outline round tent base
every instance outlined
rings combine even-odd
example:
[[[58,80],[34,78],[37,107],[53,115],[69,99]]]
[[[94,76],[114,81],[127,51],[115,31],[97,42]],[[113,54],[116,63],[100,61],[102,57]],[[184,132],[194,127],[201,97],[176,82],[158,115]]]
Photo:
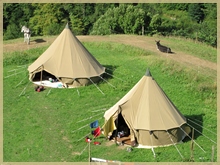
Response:
[[[58,82],[51,82],[48,80],[45,80],[41,81],[34,81],[33,83],[37,85],[46,87],[55,88],[65,88],[63,84],[64,83]]]

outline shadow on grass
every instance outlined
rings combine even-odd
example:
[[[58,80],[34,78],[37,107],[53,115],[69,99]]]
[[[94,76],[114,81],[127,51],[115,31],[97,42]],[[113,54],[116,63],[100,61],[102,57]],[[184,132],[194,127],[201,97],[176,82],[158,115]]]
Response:
[[[194,135],[193,139],[195,140],[196,139],[200,136],[204,136],[202,135],[203,129],[203,116],[206,114],[202,114],[198,115],[195,115],[185,116],[187,120],[188,126],[190,126],[191,130],[191,133],[189,135],[192,139],[193,129],[194,131]],[[191,140],[188,136],[182,141],[184,142],[191,141]]]
[[[104,71],[106,71],[103,76],[103,77],[106,81],[112,78],[113,78],[113,74],[114,70],[118,67],[117,66],[109,65],[105,65],[103,66],[107,69]]]
[[[34,39],[36,40],[32,40],[32,42],[40,43],[47,42],[45,40],[41,39]]]

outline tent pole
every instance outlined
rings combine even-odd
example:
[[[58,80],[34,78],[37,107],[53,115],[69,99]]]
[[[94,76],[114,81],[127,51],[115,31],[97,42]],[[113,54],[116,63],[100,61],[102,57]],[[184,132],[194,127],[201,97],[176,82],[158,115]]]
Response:
[[[118,128],[118,120],[119,116],[119,112],[118,110],[117,123],[116,130],[115,139],[115,143],[117,146],[117,140]],[[120,108],[120,107],[119,106],[119,108]]]
[[[44,67],[42,64],[41,75],[41,79],[40,77],[41,81],[40,79],[42,85],[42,80]]]
[[[42,74],[43,70],[41,70],[41,81],[40,79],[41,83],[42,85]]]

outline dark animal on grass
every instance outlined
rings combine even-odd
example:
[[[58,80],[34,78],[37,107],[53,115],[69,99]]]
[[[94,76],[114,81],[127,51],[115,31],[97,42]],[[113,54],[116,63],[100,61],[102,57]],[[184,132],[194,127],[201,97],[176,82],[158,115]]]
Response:
[[[155,40],[157,48],[159,51],[167,53],[173,53],[169,47],[164,46],[160,44],[160,40],[158,41]]]

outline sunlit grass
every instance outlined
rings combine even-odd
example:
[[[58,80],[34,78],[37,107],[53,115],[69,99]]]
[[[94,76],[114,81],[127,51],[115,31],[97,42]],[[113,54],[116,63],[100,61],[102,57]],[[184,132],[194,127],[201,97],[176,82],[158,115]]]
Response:
[[[203,59],[213,62],[217,63],[217,49],[208,45],[204,43],[198,42],[197,40],[197,42],[193,40],[180,38],[168,37],[162,37],[162,40],[165,40],[169,46],[169,48],[170,46],[175,53],[175,50],[181,51],[186,53],[200,58]],[[163,44],[162,42],[161,44]]]
[[[188,118],[196,119],[201,121],[204,127],[213,132],[217,133],[217,99],[216,74],[211,70],[203,71],[188,67],[183,66],[170,60],[161,58],[143,50],[121,44],[105,42],[99,43],[86,42],[84,45],[95,57],[114,77],[110,77],[107,81],[115,87],[113,87],[105,82],[99,83],[98,86],[104,95],[93,85],[76,89],[52,89],[48,88],[44,91],[39,93],[34,91],[34,85],[28,81],[28,77],[27,66],[22,68],[20,67],[34,61],[47,47],[32,49],[22,52],[14,52],[7,54],[7,58],[4,59],[4,87],[3,91],[4,107],[4,153],[3,157],[5,162],[84,162],[88,161],[88,151],[87,144],[84,140],[84,136],[91,132],[89,126],[83,127],[98,119],[100,127],[104,122],[103,113],[112,106],[128,92],[140,79],[145,73],[147,68],[151,70],[152,75],[168,96],[183,114]],[[116,146],[113,142],[110,146],[103,136],[100,136],[95,140],[101,142],[100,146],[91,145],[91,156],[104,159],[113,160],[118,160],[124,162],[176,162],[189,161],[190,157],[190,140],[177,146],[184,158],[183,160],[174,146],[159,148],[155,148],[156,158],[154,158],[151,150],[134,148],[133,152],[127,152],[126,147]],[[211,158],[212,148],[214,144],[216,153],[216,145],[197,132],[195,140],[206,152],[205,154],[197,145],[194,150],[194,162],[200,162],[202,161],[209,162]],[[210,138],[216,141],[217,136],[202,128],[202,132]],[[7,78],[6,77],[14,73],[13,68],[23,72]],[[217,157],[215,153],[215,162]]]

